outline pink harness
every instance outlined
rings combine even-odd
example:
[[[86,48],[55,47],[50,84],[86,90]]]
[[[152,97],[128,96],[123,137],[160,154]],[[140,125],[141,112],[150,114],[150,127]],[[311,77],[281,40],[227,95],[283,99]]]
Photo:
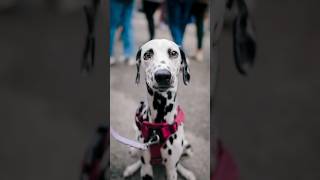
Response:
[[[180,107],[179,105],[177,108],[177,115],[175,119],[173,124],[163,123],[153,123],[146,121],[141,117],[143,116],[139,116],[139,113],[136,114],[136,124],[138,128],[141,132],[143,137],[144,137],[145,142],[149,141],[150,137],[151,139],[153,135],[158,135],[160,138],[160,142],[156,144],[150,145],[149,149],[151,154],[151,164],[161,164],[162,160],[161,154],[160,150],[165,141],[173,134],[177,131],[179,125],[183,123],[184,121],[184,113]]]

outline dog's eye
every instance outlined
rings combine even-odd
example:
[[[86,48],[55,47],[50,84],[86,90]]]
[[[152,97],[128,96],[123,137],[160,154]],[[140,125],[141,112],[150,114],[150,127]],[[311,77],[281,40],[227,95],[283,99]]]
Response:
[[[178,56],[178,52],[174,50],[169,49],[168,52],[170,58],[177,58]]]
[[[148,60],[152,58],[153,54],[154,54],[152,49],[148,50],[147,52],[145,52],[144,56],[144,60]]]

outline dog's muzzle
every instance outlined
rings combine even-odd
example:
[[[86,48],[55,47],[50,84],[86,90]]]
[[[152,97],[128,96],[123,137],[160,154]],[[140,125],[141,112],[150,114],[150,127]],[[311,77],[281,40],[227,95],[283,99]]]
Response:
[[[172,81],[172,77],[171,72],[165,69],[161,69],[156,71],[154,77],[155,75],[155,80],[157,83],[157,87],[155,87],[161,91],[163,91],[171,87]]]

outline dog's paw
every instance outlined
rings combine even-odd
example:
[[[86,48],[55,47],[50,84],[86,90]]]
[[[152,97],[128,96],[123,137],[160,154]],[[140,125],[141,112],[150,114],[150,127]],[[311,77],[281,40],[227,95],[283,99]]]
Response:
[[[123,177],[126,178],[131,176],[134,172],[132,172],[132,168],[129,166],[124,170],[123,175]]]
[[[179,163],[177,166],[177,169],[178,171],[185,179],[190,180],[196,180],[196,178],[193,172],[192,172],[184,167]]]
[[[139,161],[135,162],[135,163],[128,166],[126,168],[123,173],[123,177],[126,178],[132,175],[140,168],[141,164],[141,163],[142,162]]]
[[[195,176],[191,171],[188,176],[187,174],[187,177],[184,177],[188,180],[196,180],[196,177]]]

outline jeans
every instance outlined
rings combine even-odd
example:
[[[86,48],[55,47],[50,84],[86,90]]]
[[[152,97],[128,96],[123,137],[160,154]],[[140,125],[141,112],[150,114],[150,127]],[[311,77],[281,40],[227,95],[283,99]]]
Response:
[[[155,33],[155,28],[153,16],[155,12],[161,5],[161,3],[157,2],[147,1],[149,0],[144,0],[143,3],[143,10],[147,19],[148,23],[148,27],[150,36],[150,40],[154,39]]]
[[[193,3],[193,0],[182,0],[184,1],[178,0],[169,0],[165,2],[167,3],[168,20],[169,26],[173,40],[177,45],[182,46],[183,44],[183,38],[186,26],[188,22],[190,15],[191,8]]]
[[[132,18],[134,7],[134,0],[129,1],[117,0],[110,0],[110,42],[109,51],[111,56],[113,56],[113,50],[115,42],[115,37],[116,31],[118,27],[122,26],[123,30],[121,36],[122,41],[123,43],[124,55],[127,59],[134,56],[134,41],[133,37]]]
[[[204,33],[204,18],[207,8],[208,4],[198,2],[194,2],[193,6],[192,7],[191,13],[190,15],[195,17],[195,21],[197,32],[197,47],[198,49],[202,49],[202,45]]]

